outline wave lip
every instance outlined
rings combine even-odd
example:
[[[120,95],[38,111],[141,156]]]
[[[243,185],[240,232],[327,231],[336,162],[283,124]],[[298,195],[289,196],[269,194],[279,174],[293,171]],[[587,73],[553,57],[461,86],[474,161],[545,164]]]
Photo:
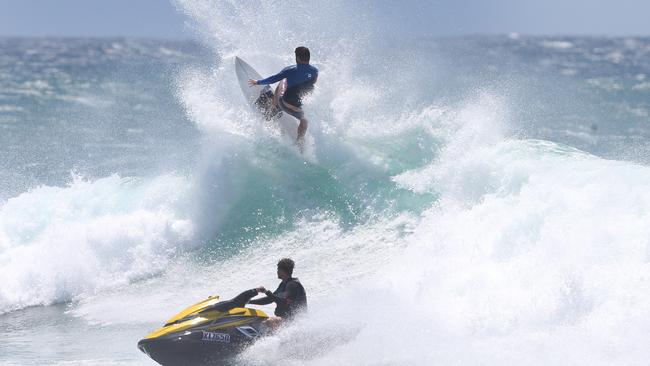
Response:
[[[0,282],[4,283],[0,290],[0,313],[36,305],[45,305],[73,300],[81,294],[126,284],[134,280],[160,272],[178,249],[189,243],[194,231],[192,222],[180,215],[175,201],[181,197],[187,184],[184,179],[171,176],[161,176],[149,181],[126,179],[116,175],[90,182],[77,178],[66,187],[40,187],[8,200],[0,209]]]

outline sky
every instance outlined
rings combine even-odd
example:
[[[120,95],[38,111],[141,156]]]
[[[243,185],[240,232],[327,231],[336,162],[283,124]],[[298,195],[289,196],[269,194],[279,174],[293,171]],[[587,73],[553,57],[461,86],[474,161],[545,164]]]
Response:
[[[425,27],[433,34],[449,33],[447,34],[506,33],[514,32],[524,34],[553,35],[650,35],[650,0],[434,0],[422,2],[428,5],[427,11],[431,20],[428,25],[418,24],[421,32]]]
[[[404,25],[392,30],[402,35],[413,36],[449,36],[467,34],[505,34],[513,32],[524,34],[555,35],[650,35],[650,0],[421,0],[409,1],[367,0],[368,11],[384,22]],[[47,36],[108,37],[115,36],[180,39],[193,37],[185,24],[186,19],[169,0],[0,0],[0,36]]]
[[[169,0],[0,0],[0,36],[53,36],[98,37],[124,36],[154,38],[190,38],[191,34],[184,25],[185,19],[183,15],[179,13]]]

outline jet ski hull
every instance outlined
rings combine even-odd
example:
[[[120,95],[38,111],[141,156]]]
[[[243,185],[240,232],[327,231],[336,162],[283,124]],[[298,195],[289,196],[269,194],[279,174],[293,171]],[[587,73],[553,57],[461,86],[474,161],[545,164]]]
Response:
[[[230,300],[219,302],[216,296],[210,297],[185,309],[167,321],[163,327],[152,332],[138,342],[138,349],[163,366],[181,366],[218,364],[225,360],[231,359],[252,343],[260,336],[261,323],[269,317],[262,311],[245,307],[246,302],[258,292],[254,290],[249,290]]]
[[[242,334],[238,328],[216,331],[186,331],[180,334],[172,335],[163,338],[143,339],[138,342],[138,348],[161,365],[171,366],[208,365],[233,358],[246,347],[252,344],[258,333],[252,326],[248,326],[246,330],[247,334]]]

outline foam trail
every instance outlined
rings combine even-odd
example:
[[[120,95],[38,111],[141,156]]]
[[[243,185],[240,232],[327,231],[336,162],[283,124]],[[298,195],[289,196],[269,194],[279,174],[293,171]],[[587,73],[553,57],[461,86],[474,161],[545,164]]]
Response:
[[[132,322],[148,322],[155,324],[187,305],[188,299],[199,300],[213,294],[228,298],[250,287],[265,282],[269,287],[278,280],[272,269],[278,257],[290,255],[299,263],[301,278],[310,283],[318,282],[320,286],[311,290],[310,299],[320,299],[338,287],[341,281],[354,281],[374,272],[394,255],[403,249],[399,239],[413,222],[409,214],[379,223],[370,223],[348,231],[341,228],[335,215],[317,215],[301,220],[295,230],[275,238],[263,240],[239,249],[239,254],[232,256],[224,255],[215,263],[202,263],[183,257],[169,265],[166,272],[160,276],[112,291],[108,297],[105,293],[86,297],[72,310],[74,314],[94,323],[107,324],[128,324]],[[355,253],[366,253],[363,265],[356,264],[357,256],[340,257],[346,250]],[[127,315],[120,311],[118,304],[133,304],[133,310]],[[143,293],[147,293],[148,307],[140,307],[135,304],[141,303]],[[271,313],[273,308],[266,307]],[[324,279],[323,274],[330,274]]]

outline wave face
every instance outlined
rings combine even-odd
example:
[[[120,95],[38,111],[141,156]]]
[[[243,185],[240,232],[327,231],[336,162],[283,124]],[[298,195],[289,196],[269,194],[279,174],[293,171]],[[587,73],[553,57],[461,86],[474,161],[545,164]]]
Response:
[[[311,299],[309,314],[241,354],[240,364],[353,365],[363,364],[562,365],[642,365],[650,357],[644,338],[650,329],[650,216],[649,39],[637,38],[482,36],[436,39],[407,38],[405,19],[423,17],[415,3],[393,18],[389,5],[333,1],[326,8],[307,2],[248,2],[179,0],[174,3],[196,32],[197,43],[133,40],[0,39],[0,151],[0,336],[0,363],[13,364],[141,364],[147,361],[135,348],[136,340],[186,305],[216,292],[225,298],[256,285],[274,286],[275,262],[290,255]],[[248,109],[233,73],[234,56],[241,56],[267,76],[290,63],[297,45],[308,45],[320,74],[317,89],[305,104],[311,123],[304,157]],[[54,347],[34,349],[29,340],[54,341]]]

